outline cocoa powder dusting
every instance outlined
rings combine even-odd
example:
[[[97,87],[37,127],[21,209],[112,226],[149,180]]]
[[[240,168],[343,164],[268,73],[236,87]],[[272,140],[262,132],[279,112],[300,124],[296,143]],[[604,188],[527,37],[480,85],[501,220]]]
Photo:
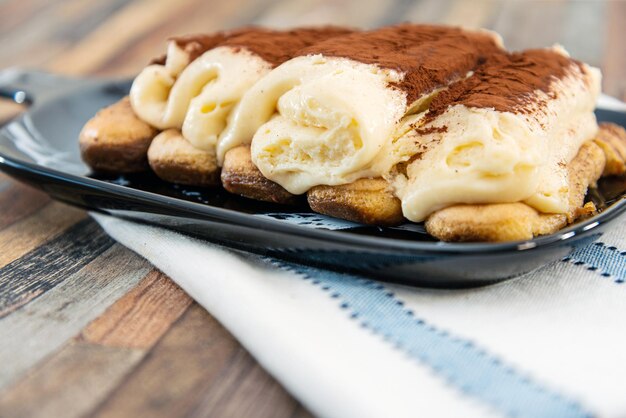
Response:
[[[217,46],[231,36],[235,36],[242,31],[238,30],[236,31],[222,31],[209,34],[193,34],[174,37],[167,39],[176,43],[178,47],[182,49],[190,55],[190,62],[194,60],[205,52]],[[164,65],[166,60],[166,55],[163,55],[150,61],[150,64],[155,64]]]
[[[168,40],[173,41],[182,49],[190,55],[190,62],[194,60],[205,52],[217,46],[230,37],[238,35],[242,30],[237,30],[235,31],[222,31],[209,34],[194,34],[168,38]]]
[[[301,28],[285,31],[279,31],[260,28],[251,28],[237,36],[232,37],[224,41],[220,46],[227,46],[244,48],[253,53],[259,56],[272,65],[276,66],[297,55],[299,51],[318,42],[355,32],[351,29],[332,26],[323,26],[325,27],[307,28]]]
[[[552,83],[561,78],[574,67],[580,68],[581,72],[585,73],[584,64],[549,49],[535,49],[516,53],[492,55],[479,67],[471,77],[456,83],[446,90],[441,92],[431,103],[426,120],[431,121],[451,106],[456,105],[463,105],[476,108],[492,108],[500,112],[528,113],[542,105],[541,101],[535,93],[538,89],[547,94],[550,99],[556,99],[557,94],[551,89]]]
[[[434,133],[444,133],[448,131],[447,126],[438,126],[440,127],[433,126],[429,126],[431,127],[420,128],[414,127],[414,131],[418,133],[420,135],[426,135]]]
[[[293,57],[298,51],[315,43],[334,37],[352,33],[354,29],[330,26],[314,28],[302,28],[284,31],[273,30],[256,27],[248,27],[232,31],[223,31],[208,35],[189,35],[170,38],[181,48],[189,53],[192,61],[210,49],[222,46],[229,46],[235,49],[244,49],[259,56],[274,67]]]
[[[375,64],[382,68],[392,69],[405,73],[404,79],[393,86],[406,92],[409,105],[423,95],[432,91],[466,75],[489,56],[504,53],[496,38],[487,32],[481,31],[469,31],[454,27],[430,25],[401,24],[366,32],[358,32],[317,43],[301,51],[300,55],[317,54],[335,57],[343,57],[368,64]]]
[[[540,90],[555,98],[557,94],[550,90],[551,83],[560,78],[574,65],[585,71],[583,64],[549,49],[528,50],[516,53],[506,53],[492,34],[482,31],[470,31],[454,27],[431,25],[402,24],[364,32],[333,26],[279,31],[256,27],[246,27],[238,30],[217,32],[209,35],[190,35],[170,38],[191,55],[191,61],[214,47],[223,46],[245,49],[259,56],[274,66],[296,56],[319,54],[330,57],[342,57],[404,73],[404,78],[392,86],[406,92],[408,104],[438,88],[450,86],[437,95],[430,105],[425,122],[430,122],[452,105],[461,104],[469,107],[488,108],[519,113],[529,112],[529,107],[538,105],[535,90]],[[421,127],[421,134],[441,132],[441,128]],[[471,70],[474,75],[465,78]],[[160,64],[164,60],[154,60]]]

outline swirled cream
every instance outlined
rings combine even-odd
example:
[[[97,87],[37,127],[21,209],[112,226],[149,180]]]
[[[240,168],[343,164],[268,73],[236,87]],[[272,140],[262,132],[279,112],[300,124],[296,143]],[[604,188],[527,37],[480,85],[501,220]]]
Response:
[[[227,124],[228,116],[245,92],[260,78],[277,65],[290,58],[294,52],[308,46],[317,41],[348,33],[348,29],[325,27],[313,29],[300,29],[289,31],[275,31],[257,28],[251,28],[221,34],[222,39],[208,47],[193,60],[186,57],[176,39],[171,40],[164,65],[155,64],[147,67],[138,75],[133,84],[130,95],[133,108],[139,117],[159,129],[176,128],[182,130],[183,136],[197,148],[214,152],[217,139]]]
[[[359,178],[380,175],[374,164],[385,144],[393,138],[407,115],[422,111],[436,93],[453,82],[465,77],[489,54],[502,53],[500,39],[492,33],[484,31],[467,31],[457,28],[407,24],[326,40],[302,51],[300,56],[285,62],[260,80],[246,93],[232,117],[231,124],[218,140],[218,160],[222,160],[228,150],[245,143],[251,143],[252,159],[264,176],[295,194],[303,193],[315,185],[336,185],[349,183]]]
[[[318,184],[342,184],[356,179],[378,152],[383,142],[392,132],[395,120],[400,119],[406,110],[406,99],[400,91],[388,87],[389,83],[400,81],[400,76],[395,70],[386,70],[342,58],[327,58],[320,55],[297,57],[279,67],[262,80],[247,94],[242,106],[234,116],[233,125],[234,129],[228,132],[218,145],[218,155],[223,156],[227,150],[253,139],[251,148],[253,160],[264,176],[279,184],[292,193],[299,194]]]
[[[227,39],[229,33],[219,32],[213,35],[197,35],[169,39],[166,56],[156,60],[142,70],[133,82],[129,96],[134,113],[140,118],[151,125],[159,129],[180,128],[186,112],[189,99],[189,93],[183,89],[177,89],[173,92],[174,85],[181,74],[189,64],[205,52],[209,51]],[[181,106],[185,92],[187,96],[187,105]]]
[[[400,175],[393,180],[405,217],[413,221],[422,221],[438,209],[458,203],[487,203],[524,202],[541,212],[564,213],[569,210],[567,165],[576,155],[581,145],[595,135],[598,127],[593,111],[600,88],[600,71],[570,59],[561,47],[543,50],[532,50],[514,54],[494,56],[472,76],[439,95],[432,103],[430,111],[414,123],[414,128],[394,143],[390,152],[410,155],[410,162],[406,168],[406,176]]]

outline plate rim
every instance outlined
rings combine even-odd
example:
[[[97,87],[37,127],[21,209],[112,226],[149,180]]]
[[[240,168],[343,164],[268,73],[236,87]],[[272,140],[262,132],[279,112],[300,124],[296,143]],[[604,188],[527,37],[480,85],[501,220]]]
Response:
[[[626,193],[599,214],[585,220],[569,225],[555,233],[526,240],[501,242],[466,242],[456,243],[440,241],[414,241],[396,238],[367,236],[326,229],[307,228],[267,217],[261,217],[231,209],[222,208],[115,184],[81,175],[73,174],[8,155],[0,151],[0,171],[12,171],[92,191],[125,198],[133,201],[183,210],[180,217],[194,215],[200,219],[208,217],[242,227],[262,229],[279,233],[325,241],[331,240],[335,243],[372,250],[424,255],[474,255],[497,254],[521,251],[527,252],[559,244],[589,234],[601,226],[626,212]],[[0,83],[0,93],[9,93],[24,90],[28,98],[32,99],[30,108],[0,128],[0,140],[13,142],[6,129],[29,119],[31,115],[57,100],[84,93],[89,88],[125,89],[133,78],[103,79],[83,79],[69,78],[45,72],[16,69],[0,71],[0,82],[3,76],[9,78],[8,88]],[[609,113],[626,114],[615,110],[600,109]],[[101,212],[110,213],[104,208],[98,208]],[[19,179],[19,174],[15,175],[9,172],[11,176]]]
[[[167,206],[172,209],[182,209],[181,216],[193,214],[203,217],[217,218],[239,226],[259,228],[291,235],[295,235],[317,240],[329,240],[357,247],[375,248],[380,251],[399,251],[413,253],[480,255],[517,251],[529,251],[571,240],[572,238],[587,235],[603,224],[623,214],[626,210],[626,196],[623,196],[597,215],[564,228],[553,234],[536,237],[528,240],[500,242],[472,242],[454,243],[441,241],[431,242],[405,240],[386,237],[374,237],[344,233],[334,230],[303,227],[286,223],[276,219],[259,217],[231,209],[221,208],[120,185],[84,176],[76,175],[33,163],[17,159],[0,152],[0,171],[14,170],[68,185],[77,185],[88,190],[100,192],[141,202]],[[18,123],[25,114],[9,123]],[[107,209],[101,209],[104,213],[108,213]],[[17,177],[10,172],[11,177]]]

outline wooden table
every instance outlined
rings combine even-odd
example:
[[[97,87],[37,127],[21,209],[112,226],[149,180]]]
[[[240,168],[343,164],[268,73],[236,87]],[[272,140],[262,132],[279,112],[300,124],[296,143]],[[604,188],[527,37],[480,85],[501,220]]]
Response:
[[[46,195],[0,175],[0,411],[0,417],[57,417],[213,416],[296,417],[309,415],[213,318],[187,296],[173,282],[136,255],[108,238],[84,212],[50,200]],[[0,0],[0,68],[17,65],[41,68],[66,74],[133,75],[152,57],[164,52],[164,39],[171,35],[233,27],[252,22],[281,27],[300,24],[333,23],[368,27],[400,21],[440,22],[493,28],[502,34],[509,48],[541,47],[560,42],[576,57],[603,68],[605,92],[626,100],[626,2],[576,1],[488,1],[447,0],[429,1],[384,0],[373,3],[356,0],[261,0],[230,0],[209,2],[198,0],[116,0],[97,2],[86,0]],[[7,120],[20,109],[13,104],[0,103],[0,120]]]

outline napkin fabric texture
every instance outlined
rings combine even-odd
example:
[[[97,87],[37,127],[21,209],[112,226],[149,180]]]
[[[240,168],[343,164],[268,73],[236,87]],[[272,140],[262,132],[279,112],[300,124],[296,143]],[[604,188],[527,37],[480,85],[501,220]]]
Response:
[[[579,249],[566,258],[521,277],[486,287],[460,290],[423,289],[383,283],[350,274],[342,274],[230,250],[170,231],[93,213],[94,218],[116,240],[149,260],[215,316],[285,388],[315,414],[324,417],[589,417],[626,417],[626,360],[626,223],[624,217],[613,222],[613,227],[599,241]],[[604,107],[623,110],[623,103],[604,99]]]
[[[518,278],[487,287],[462,290],[432,290],[380,283],[350,274],[342,274],[223,249],[212,244],[166,230],[101,215],[93,216],[114,239],[151,261],[214,315],[251,353],[275,377],[316,415],[327,417],[473,417],[494,416],[545,417],[626,416],[626,396],[624,392],[626,339],[626,223],[618,220],[613,230],[595,243],[574,252],[570,257]]]

